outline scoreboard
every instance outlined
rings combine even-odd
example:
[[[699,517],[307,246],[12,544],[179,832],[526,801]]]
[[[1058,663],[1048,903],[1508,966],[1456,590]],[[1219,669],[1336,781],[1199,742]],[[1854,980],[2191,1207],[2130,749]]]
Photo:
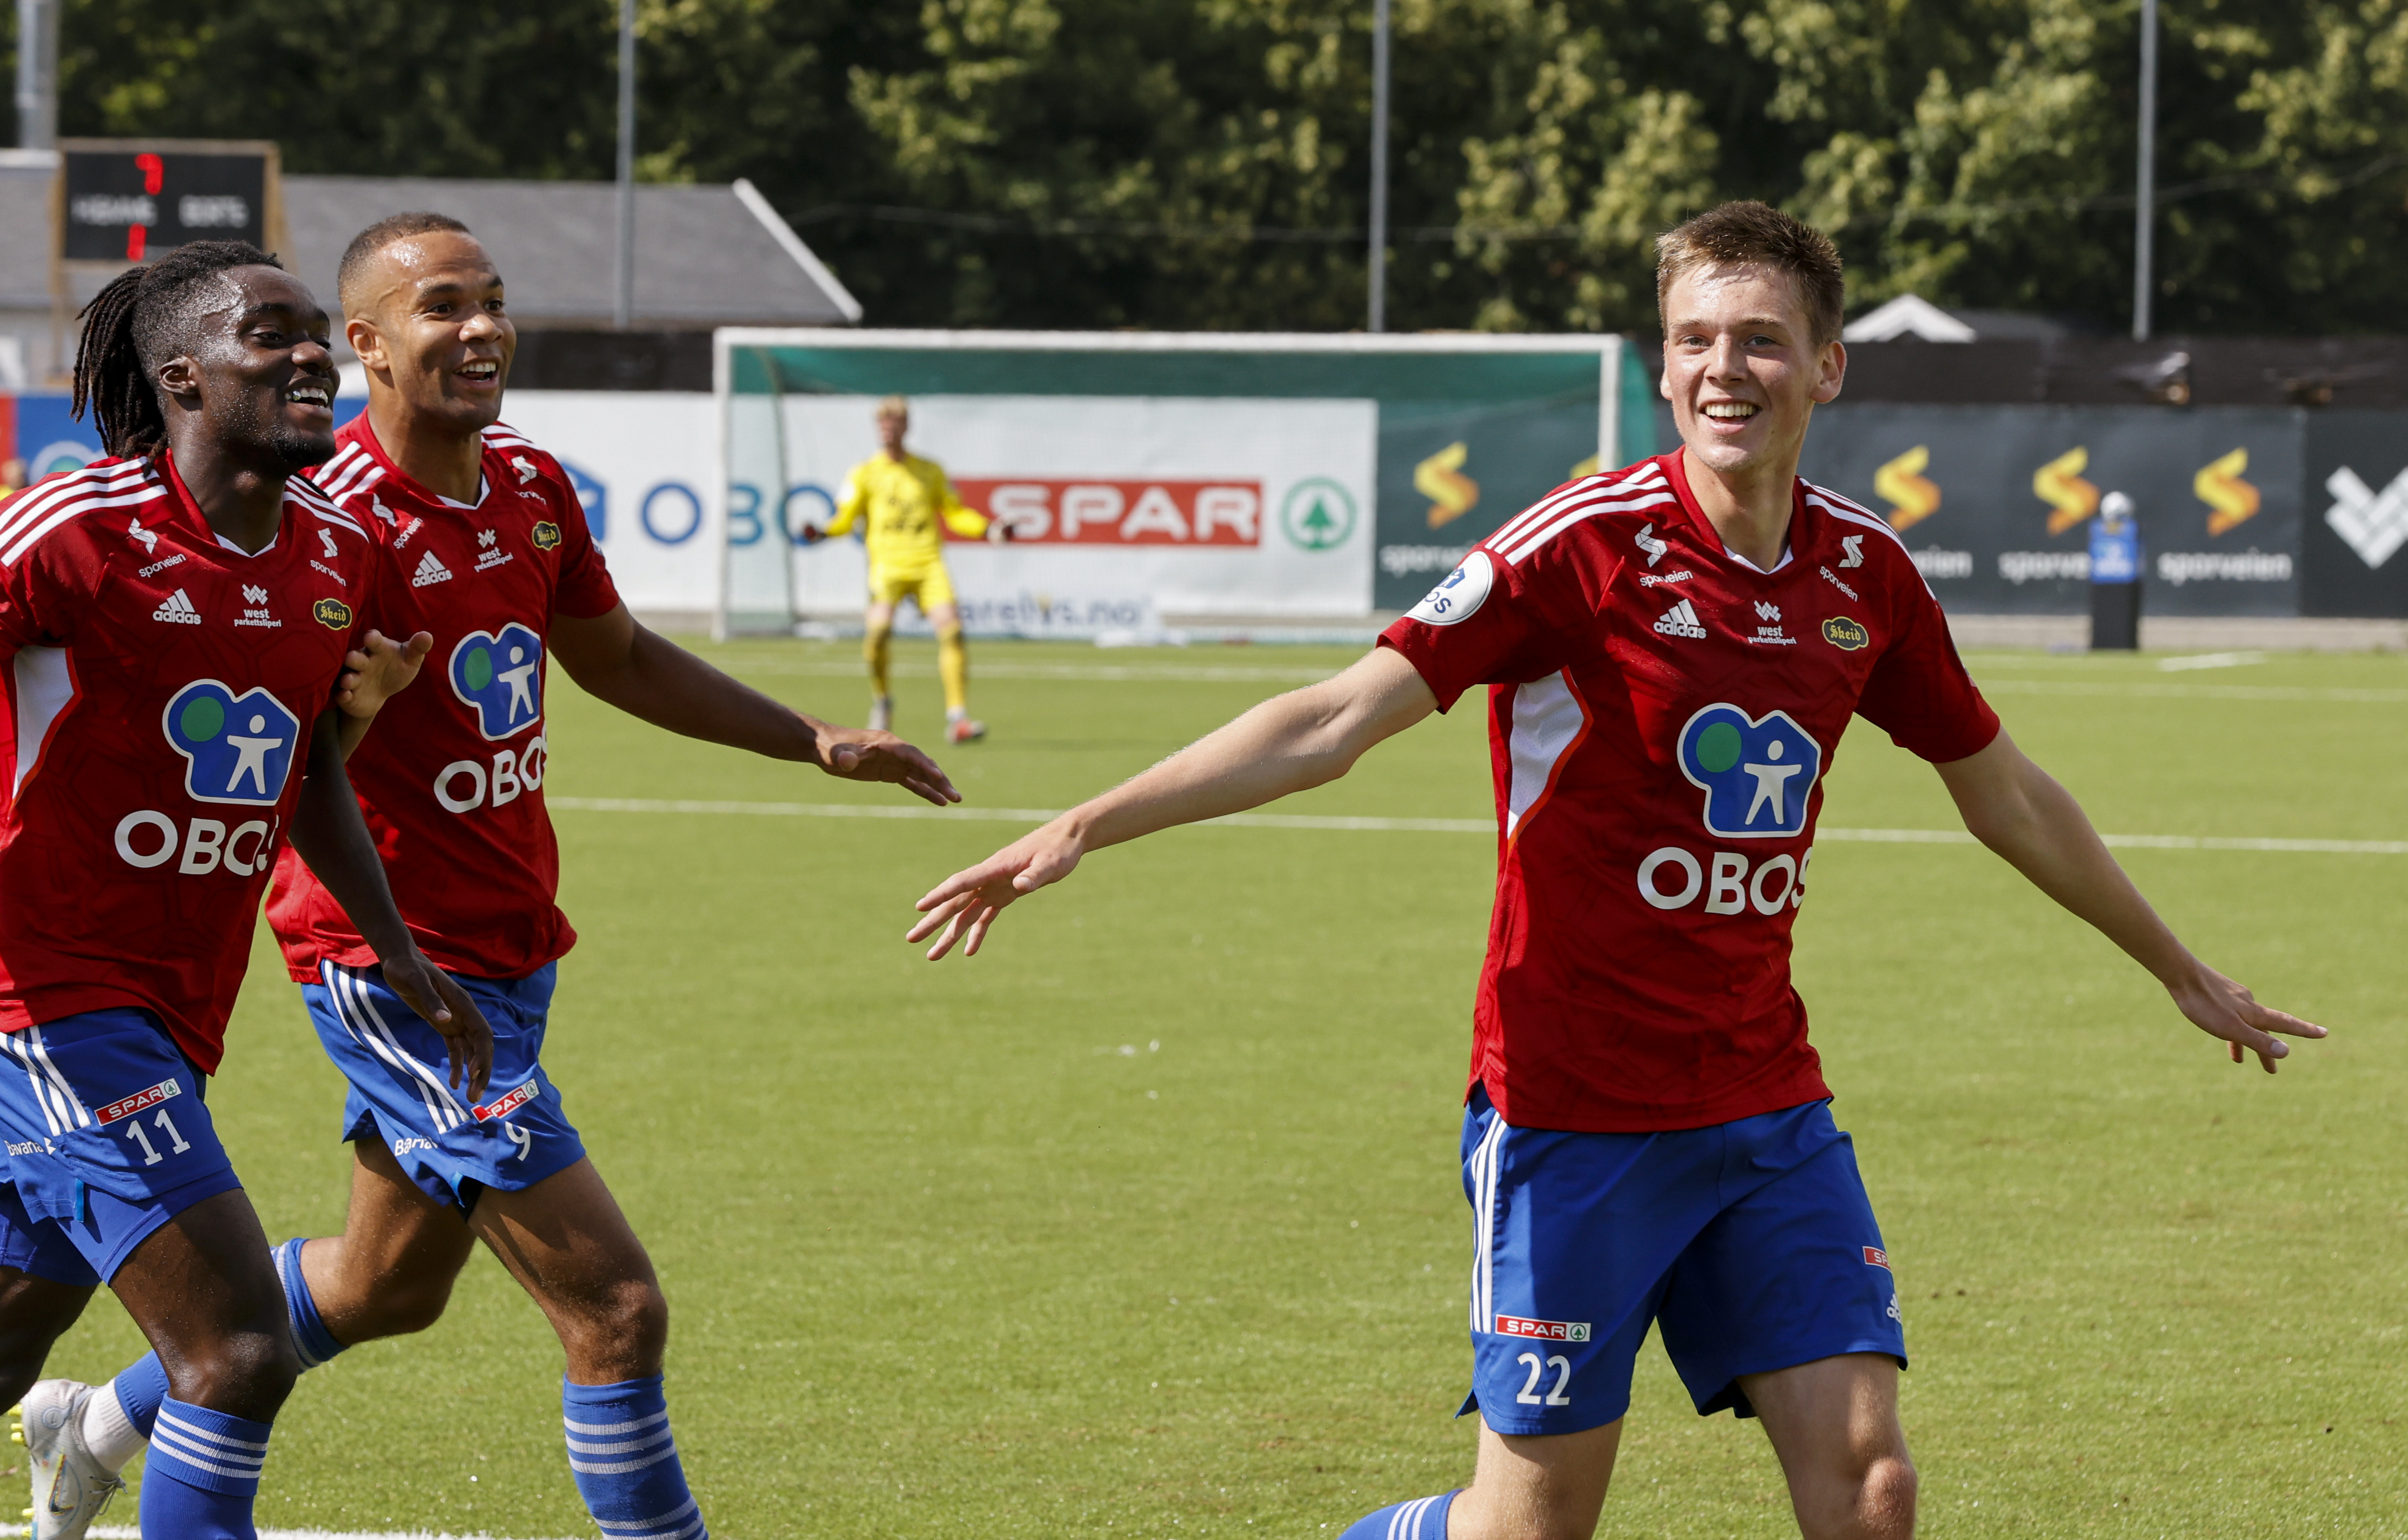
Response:
[[[157,141],[63,139],[58,182],[57,254],[63,263],[136,264],[189,242],[210,239],[243,240],[265,248],[281,241],[279,154],[274,143],[237,141]]]

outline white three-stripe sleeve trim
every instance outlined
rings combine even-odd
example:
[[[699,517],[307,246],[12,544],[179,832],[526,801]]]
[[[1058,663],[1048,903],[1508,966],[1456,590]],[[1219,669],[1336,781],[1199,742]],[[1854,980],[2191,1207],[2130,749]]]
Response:
[[[63,504],[94,495],[107,495],[147,485],[150,479],[146,469],[137,465],[118,468],[99,477],[78,472],[63,478],[54,483],[39,486],[11,501],[0,515],[0,542],[5,542],[16,532]]]
[[[0,535],[6,545],[0,548],[0,565],[10,565],[56,529],[86,513],[111,507],[137,506],[153,500],[155,493],[151,489],[144,488],[122,495],[88,498],[60,507],[30,528],[13,536]]]
[[[1518,537],[1510,550],[1492,540],[1490,549],[1498,550],[1510,564],[1518,564],[1571,526],[1602,514],[1679,506],[1669,490],[1656,490],[1629,497],[1601,496],[1567,506],[1536,531]]]
[[[353,446],[347,448],[332,461],[319,469],[317,475],[324,479],[315,482],[330,500],[338,501],[353,489],[353,484],[366,472],[374,468],[373,459]]]
[[[1575,501],[1596,495],[1622,495],[1647,489],[1664,489],[1668,487],[1660,467],[1651,463],[1619,481],[1601,476],[1583,478],[1540,501],[1503,524],[1485,542],[1490,549],[1499,550],[1532,527]]]

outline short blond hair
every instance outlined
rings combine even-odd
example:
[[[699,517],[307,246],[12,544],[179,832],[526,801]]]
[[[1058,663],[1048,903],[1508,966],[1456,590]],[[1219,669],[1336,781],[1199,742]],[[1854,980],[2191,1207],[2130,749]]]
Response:
[[[1698,267],[1760,266],[1785,274],[1793,280],[1806,313],[1813,342],[1819,347],[1839,337],[1844,311],[1844,278],[1842,260],[1834,243],[1825,234],[1759,201],[1733,201],[1693,218],[1657,237],[1657,290],[1660,323],[1669,325],[1670,318],[1661,314],[1669,289],[1681,275]]]
[[[906,396],[899,394],[891,394],[884,397],[879,402],[875,415],[882,419],[891,417],[908,418],[910,414],[910,402]]]

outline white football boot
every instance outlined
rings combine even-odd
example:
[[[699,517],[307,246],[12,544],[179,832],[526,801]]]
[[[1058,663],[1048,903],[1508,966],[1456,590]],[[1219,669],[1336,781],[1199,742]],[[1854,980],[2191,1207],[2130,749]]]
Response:
[[[870,731],[892,731],[893,703],[891,696],[878,696],[873,698],[873,704],[867,726]]]
[[[125,1483],[101,1466],[86,1447],[81,1433],[83,1411],[95,1388],[72,1379],[47,1379],[35,1384],[14,1413],[18,1419],[11,1437],[25,1447],[31,1480],[32,1506],[25,1512],[33,1540],[84,1540],[88,1528]]]

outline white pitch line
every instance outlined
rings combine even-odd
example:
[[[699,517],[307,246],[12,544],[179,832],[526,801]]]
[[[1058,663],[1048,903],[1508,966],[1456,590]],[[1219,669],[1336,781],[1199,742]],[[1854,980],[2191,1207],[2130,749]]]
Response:
[[[959,806],[942,809],[925,806],[832,804],[604,798],[550,797],[551,807],[568,811],[998,821],[1039,825],[1059,816],[1060,809]],[[2100,836],[2112,848],[2408,856],[2408,841],[2111,834]],[[1203,821],[1213,824],[1296,830],[1466,834],[1495,836],[1495,823],[1486,820],[1239,813]],[[1977,842],[1964,830],[1822,828],[1816,831],[1817,841],[1966,845]]]
[[[1338,665],[1106,664],[1057,664],[981,661],[976,671],[981,679],[1059,680],[1080,682],[1265,682],[1302,684],[1328,679],[1342,670]],[[857,678],[865,677],[865,666],[860,661],[836,662],[737,659],[726,662],[730,671],[741,675]],[[933,664],[896,663],[892,672],[903,677],[936,678],[939,673]]]

